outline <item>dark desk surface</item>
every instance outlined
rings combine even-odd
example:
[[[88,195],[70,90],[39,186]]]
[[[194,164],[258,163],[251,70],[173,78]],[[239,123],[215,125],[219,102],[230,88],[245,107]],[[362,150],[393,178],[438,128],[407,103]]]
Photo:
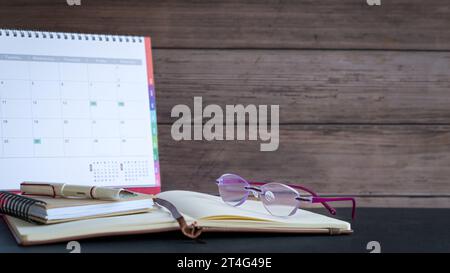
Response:
[[[390,209],[360,208],[357,212],[357,218],[352,224],[355,234],[342,236],[259,234],[246,234],[242,233],[234,234],[204,234],[202,238],[203,243],[195,242],[184,238],[181,234],[177,232],[92,239],[80,241],[83,252],[265,252],[269,253],[274,252],[369,252],[366,248],[368,241],[378,241],[381,245],[381,252],[450,252],[450,209]],[[22,247],[17,245],[4,222],[0,219],[0,252],[67,252],[65,243],[41,246]],[[346,216],[350,213],[348,209],[340,209],[338,214]]]

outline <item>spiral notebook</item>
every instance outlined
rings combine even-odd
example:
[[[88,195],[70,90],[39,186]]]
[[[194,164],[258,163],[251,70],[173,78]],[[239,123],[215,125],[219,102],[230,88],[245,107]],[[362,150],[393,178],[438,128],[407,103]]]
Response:
[[[52,224],[111,216],[127,215],[137,213],[147,212],[153,209],[153,200],[151,195],[140,194],[120,201],[113,201],[73,198],[56,198],[37,196],[26,196],[0,191],[0,212],[26,221],[41,224]]]
[[[0,29],[0,190],[17,190],[22,181],[39,181],[102,186],[115,186],[137,188],[145,187],[147,193],[157,193],[160,189],[160,180],[158,154],[155,97],[152,62],[151,42],[149,37],[121,36]]]

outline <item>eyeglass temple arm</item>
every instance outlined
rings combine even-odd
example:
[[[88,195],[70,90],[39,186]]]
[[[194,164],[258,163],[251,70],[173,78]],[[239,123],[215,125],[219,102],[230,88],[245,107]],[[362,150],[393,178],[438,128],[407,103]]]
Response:
[[[346,201],[351,201],[352,203],[352,219],[356,218],[355,217],[356,207],[356,201],[354,198],[348,197],[321,197],[313,196],[311,202],[314,203],[322,203],[327,202]]]
[[[307,188],[297,185],[293,185],[289,184],[290,187],[300,189],[309,193],[314,197],[318,197],[318,194],[317,194],[313,191]],[[328,204],[327,201],[322,201],[324,202],[318,202],[316,203],[321,203],[332,215],[336,215],[336,209],[335,209]],[[261,186],[268,183],[260,182],[250,182],[250,184],[254,185]]]

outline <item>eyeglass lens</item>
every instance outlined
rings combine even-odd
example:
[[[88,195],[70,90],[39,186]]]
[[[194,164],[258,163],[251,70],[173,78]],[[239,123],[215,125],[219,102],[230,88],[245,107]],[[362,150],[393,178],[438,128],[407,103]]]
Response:
[[[272,215],[279,216],[288,216],[292,214],[297,208],[298,204],[298,200],[296,199],[299,195],[296,191],[289,187],[283,184],[277,183],[269,183],[262,186],[261,189],[262,190],[261,199],[265,207]]]
[[[243,203],[247,199],[249,192],[246,188],[248,184],[245,180],[235,175],[225,175],[220,178],[219,191],[220,195],[224,202],[232,206],[237,206]]]

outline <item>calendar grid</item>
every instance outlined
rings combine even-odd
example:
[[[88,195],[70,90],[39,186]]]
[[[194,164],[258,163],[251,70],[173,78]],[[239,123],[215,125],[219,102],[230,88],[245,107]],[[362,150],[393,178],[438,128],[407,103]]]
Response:
[[[116,103],[118,107],[122,106],[126,103],[119,99],[117,95],[117,88],[120,87],[120,78],[116,77],[113,82],[117,84],[113,91],[116,94],[114,99],[97,99],[92,95],[93,91],[94,83],[88,80],[89,87],[89,96],[87,100],[79,99],[72,99],[68,100],[63,97],[64,82],[61,78],[60,69],[60,64],[57,64],[58,68],[58,79],[52,81],[48,80],[47,83],[54,83],[57,87],[57,97],[49,98],[40,98],[36,92],[35,87],[39,82],[29,78],[28,80],[20,79],[24,82],[28,82],[27,87],[29,96],[17,98],[8,98],[3,96],[3,93],[0,94],[2,102],[2,132],[1,137],[6,142],[2,144],[2,157],[6,157],[3,152],[5,143],[9,143],[9,140],[16,139],[27,139],[24,137],[19,137],[9,136],[4,134],[5,128],[4,124],[31,120],[29,139],[36,144],[40,144],[42,136],[36,132],[36,129],[42,121],[58,121],[58,126],[60,133],[60,137],[45,136],[46,139],[55,139],[62,138],[67,145],[68,141],[64,127],[71,121],[91,121],[89,135],[94,140],[94,144],[98,142],[98,138],[94,133],[94,127],[98,121],[116,121],[118,124],[123,125],[126,123],[116,110],[114,113],[116,117],[103,117],[99,118],[94,116],[92,112],[92,107],[88,107],[89,113],[89,117],[66,117],[64,111],[64,106],[75,102],[81,102],[90,103],[90,106],[95,106],[102,103]],[[29,117],[11,115],[3,111],[3,106],[9,103],[28,104],[29,112]],[[41,103],[54,104],[58,104],[58,117],[38,116],[34,108]],[[123,138],[127,136],[123,131],[123,126],[119,126],[119,133],[116,138]],[[131,118],[127,117],[127,121],[136,121],[149,122],[141,118]],[[140,102],[143,100],[131,99],[127,103]],[[36,153],[36,146],[33,144],[33,156],[38,156]],[[89,64],[84,64],[86,67],[88,77],[90,77],[89,72]],[[30,73],[30,65],[27,63],[27,77]],[[67,156],[65,149],[66,148],[63,144],[64,152],[61,156]],[[2,79],[2,85],[9,80]],[[109,138],[102,136],[103,139]]]
[[[61,119],[58,119],[62,125],[63,121],[63,109],[62,100],[63,102],[62,94],[62,90],[63,83],[61,75],[61,66],[59,62],[58,65],[58,86],[59,102],[59,107]],[[65,157],[66,155],[66,139],[64,130],[64,126],[61,127],[61,132],[63,140],[63,153]]]
[[[30,85],[29,86],[29,91],[31,103],[30,104],[30,109],[31,117],[33,117],[33,105],[35,102],[33,99],[33,89],[34,81],[32,81],[31,76],[31,69],[29,64],[27,63],[26,67],[27,69],[27,80],[32,84]],[[33,122],[34,122],[32,119],[31,130],[32,137],[34,140],[34,126]],[[36,153],[34,144],[33,147],[33,157],[34,157]],[[10,118],[9,120],[11,120]],[[8,139],[10,139],[9,137]]]
[[[85,65],[86,69],[86,74],[88,85],[88,91],[89,101],[91,105],[91,96],[90,89],[92,86],[92,84],[89,71],[89,65],[87,64]],[[95,139],[93,137],[92,126],[93,126],[91,122],[90,127],[90,137],[91,137],[93,142],[95,142]],[[89,107],[89,119],[92,120],[92,109],[93,108]]]

